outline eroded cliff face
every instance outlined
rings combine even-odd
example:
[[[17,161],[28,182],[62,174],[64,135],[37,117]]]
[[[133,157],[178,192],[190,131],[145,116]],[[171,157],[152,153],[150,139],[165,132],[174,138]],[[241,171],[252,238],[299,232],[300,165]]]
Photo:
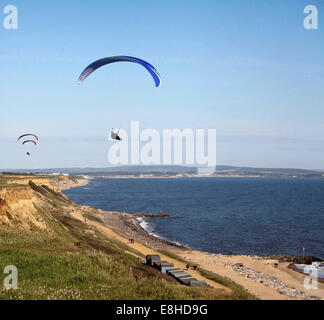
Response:
[[[24,187],[14,187],[0,188],[0,226],[5,227],[29,229],[34,226],[42,229],[46,228],[46,224],[37,212],[35,205],[37,206],[38,202],[37,198],[34,195],[32,189],[28,186]]]
[[[40,229],[46,229],[47,225],[39,211],[40,209],[44,211],[50,211],[50,202],[48,196],[50,191],[53,190],[54,194],[64,199],[68,200],[59,190],[84,184],[87,180],[74,180],[68,177],[61,176],[53,178],[41,178],[26,176],[13,177],[7,176],[5,182],[1,184],[0,191],[0,228],[31,229],[37,228]]]

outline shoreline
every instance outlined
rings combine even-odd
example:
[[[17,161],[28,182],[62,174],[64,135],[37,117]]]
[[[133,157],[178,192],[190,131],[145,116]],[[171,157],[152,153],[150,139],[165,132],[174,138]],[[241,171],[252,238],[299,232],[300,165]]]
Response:
[[[76,180],[78,181],[73,184],[69,184],[65,186],[59,187],[59,190],[62,191],[68,190],[70,189],[79,187],[87,185],[92,179],[80,178],[82,179],[78,179]]]
[[[106,225],[114,229],[116,232],[125,237],[133,238],[156,250],[182,250],[186,251],[192,249],[183,245],[173,242],[167,240],[150,233],[146,230],[140,225],[140,221],[131,214],[124,212],[103,211],[99,209],[99,211],[103,214],[104,218],[105,225]]]
[[[114,211],[105,211],[101,209],[96,208],[99,212],[103,214],[104,218],[105,225],[106,225],[114,229],[120,234],[124,236],[128,235],[128,236],[136,238],[154,249],[168,250],[172,249],[187,250],[191,250],[191,248],[185,246],[178,243],[167,240],[154,234],[150,234],[146,229],[142,227],[139,219],[145,221],[145,217],[135,217],[130,213]],[[66,187],[60,189],[60,191],[63,191],[87,185],[93,179],[80,179],[79,183],[70,185]],[[76,205],[83,206],[78,204]]]
[[[105,211],[97,208],[104,216],[104,220],[106,225],[114,229],[116,229],[125,236],[127,235],[132,236],[143,242],[149,243],[153,249],[165,249],[159,247],[159,245],[168,246],[173,250],[177,250],[195,252],[215,256],[238,257],[252,257],[255,259],[260,259],[277,261],[279,263],[290,263],[302,264],[304,259],[302,256],[298,256],[282,254],[267,254],[263,255],[247,254],[227,254],[218,252],[218,253],[206,251],[200,251],[183,244],[173,241],[168,240],[154,233],[155,232],[150,233],[146,228],[142,227],[141,223],[151,218],[136,217],[132,214],[124,212],[112,211]],[[312,256],[305,256],[305,259],[309,262],[323,261],[323,259]]]
[[[112,211],[106,210],[99,208],[95,208],[101,212],[109,215],[114,214],[114,217],[120,217],[120,225],[124,225],[121,229],[131,230],[135,233],[144,235],[145,233],[149,238],[157,238],[157,240],[163,241],[168,244],[181,248],[184,248],[188,250],[196,250],[189,246],[178,242],[166,239],[156,233],[148,231],[145,227],[142,227],[141,223],[148,223],[150,219],[170,219],[175,218],[166,214],[160,216],[160,214],[134,213],[130,213],[122,211]],[[273,258],[279,260],[283,260],[297,263],[301,264],[300,258],[303,256],[283,254],[269,253],[262,255],[255,254],[251,253],[236,253],[236,254],[216,252],[207,252],[213,254],[244,256],[254,256],[266,258]],[[62,191],[86,185],[96,178],[82,178],[80,182],[76,186],[75,184],[63,189],[61,189]],[[324,256],[323,258],[319,258],[312,256],[313,261],[324,261]],[[110,220],[106,223],[114,228],[116,224],[116,220],[114,225],[110,224]],[[160,177],[163,178],[169,178],[167,177]],[[141,177],[144,179],[147,177]],[[132,177],[135,178],[140,178],[138,177]]]
[[[228,255],[197,251],[182,245],[163,239],[151,234],[142,227],[139,220],[128,213],[122,212],[105,211],[93,208],[103,216],[103,223],[97,223],[92,221],[87,222],[103,232],[107,237],[111,237],[140,252],[144,255],[149,254],[159,254],[163,259],[180,264],[178,260],[172,259],[168,256],[163,254],[159,250],[167,251],[192,264],[196,264],[205,270],[210,271],[232,281],[241,286],[256,297],[263,300],[324,300],[324,284],[318,283],[318,289],[307,289],[303,286],[306,275],[295,271],[289,268],[290,262],[288,256],[283,256]],[[70,188],[76,187],[87,184],[90,180],[76,186],[71,186]],[[215,286],[220,285],[215,282],[209,280],[209,283]],[[129,243],[129,239],[134,239],[136,243]],[[195,276],[206,279],[199,273]],[[181,268],[185,268],[185,263],[182,263]],[[82,206],[85,210],[88,206]]]
[[[301,263],[302,256],[289,255],[285,254],[271,254],[259,255],[246,253],[238,254],[229,254],[217,252],[205,252],[196,250],[184,244],[166,239],[153,232],[149,232],[146,228],[142,227],[142,223],[153,218],[158,219],[173,218],[167,215],[159,218],[159,214],[155,214],[149,217],[149,214],[133,214],[121,211],[107,211],[99,208],[95,208],[104,215],[105,224],[113,228],[118,229],[121,233],[125,233],[143,240],[147,243],[152,241],[152,248],[158,243],[175,248],[187,250],[191,250],[199,252],[206,253],[213,255],[234,256],[248,256],[269,259],[274,259],[280,261],[280,262]],[[87,185],[87,184],[91,182],[92,178],[81,178],[77,184],[73,184],[63,189],[59,189],[62,191]],[[324,260],[311,256],[310,259],[314,261],[324,261]]]
[[[130,214],[123,212],[110,212],[99,210],[104,215],[104,225],[119,236],[122,242],[130,247],[135,248],[135,246],[145,246],[147,251],[144,253],[157,254],[163,256],[160,252],[168,251],[191,264],[196,264],[200,268],[217,274],[241,286],[256,297],[262,300],[324,300],[324,284],[319,283],[319,289],[305,289],[304,284],[304,280],[307,275],[295,271],[290,268],[291,262],[287,262],[288,256],[225,255],[199,251],[183,246],[176,244],[149,234],[146,230],[141,227],[139,221],[133,218]],[[135,244],[129,244],[128,240],[132,238],[135,239]],[[169,256],[164,256],[165,260],[170,261]]]

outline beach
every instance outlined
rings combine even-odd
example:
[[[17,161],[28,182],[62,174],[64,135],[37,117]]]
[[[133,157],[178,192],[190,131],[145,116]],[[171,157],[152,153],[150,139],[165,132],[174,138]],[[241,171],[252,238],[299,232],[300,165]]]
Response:
[[[293,256],[289,258],[284,259],[280,256],[265,257],[254,255],[232,255],[220,254],[198,251],[175,242],[167,241],[149,232],[143,228],[151,218],[145,218],[125,212],[107,211],[92,208],[102,215],[104,226],[100,223],[92,221],[87,222],[100,229],[106,236],[113,238],[134,249],[140,252],[144,255],[151,254],[162,254],[158,250],[168,251],[191,264],[195,264],[203,269],[214,273],[232,281],[241,286],[257,298],[264,300],[292,300],[299,299],[303,300],[320,299],[324,299],[324,283],[318,283],[318,289],[305,289],[304,284],[305,274],[293,270],[289,267],[295,258]],[[161,258],[174,263],[181,269],[185,269],[186,264],[166,256],[162,255]],[[195,272],[194,276],[198,279],[206,280],[207,283],[215,287],[216,283],[199,275]],[[134,239],[136,243],[130,243],[128,239]]]
[[[95,221],[89,221],[88,224],[98,229],[101,233],[105,235],[109,238],[119,241],[144,255],[160,255],[161,260],[166,260],[174,264],[174,268],[185,269],[186,267],[186,263],[179,261],[168,256],[152,248],[153,247],[166,249],[171,251],[173,246],[172,244],[160,239],[152,239],[152,236],[148,235],[144,243],[136,237],[134,243],[130,244],[128,236],[130,236],[129,232],[129,226],[127,224],[124,230],[120,229],[113,228]],[[220,289],[225,291],[230,292],[229,288],[206,278],[200,274],[198,270],[191,270],[187,272],[198,280],[204,280],[207,284],[216,289]],[[133,255],[139,259],[144,260],[143,258],[131,252],[127,252]],[[142,234],[142,238],[145,230],[141,231],[139,228],[138,234]],[[130,235],[134,236],[135,232]],[[104,213],[105,215],[110,213]]]
[[[263,257],[244,255],[230,255],[214,254],[206,252],[195,251],[175,243],[170,242],[151,235],[145,230],[141,226],[138,220],[126,213],[114,212],[105,212],[100,210],[104,216],[105,225],[104,227],[92,222],[91,223],[98,228],[108,236],[121,241],[128,246],[135,249],[144,254],[160,254],[157,250],[167,250],[191,263],[197,264],[199,267],[217,274],[230,280],[238,284],[243,287],[249,292],[258,298],[264,300],[294,300],[298,299],[307,300],[315,300],[324,299],[324,284],[318,282],[318,289],[306,289],[304,286],[305,275],[288,268],[290,262],[281,262],[280,259],[272,259],[268,257]],[[184,269],[186,264],[178,261],[167,256],[162,255],[162,259],[175,263],[176,267]],[[215,287],[216,283],[207,279],[207,283]],[[129,244],[129,238],[136,239],[134,244]],[[199,278],[196,271],[194,275],[198,280]],[[200,275],[200,279],[205,280],[205,278]]]
[[[306,276],[288,268],[290,262],[281,262],[275,259],[268,259],[267,257],[247,256],[236,256],[218,255],[195,251],[177,252],[178,255],[192,262],[198,263],[203,268],[212,271],[241,285],[254,295],[263,300],[273,300],[300,299],[304,300],[317,299],[324,299],[324,285],[318,282],[318,289],[306,289],[304,286],[304,280]]]
[[[148,233],[145,229],[142,228],[140,222],[142,218],[136,218],[132,215],[124,212],[116,212],[102,211],[106,225],[112,228],[118,233],[123,236],[127,236],[127,239],[133,238],[147,246],[153,249],[160,250],[187,250],[186,247],[173,242],[170,242],[160,238]]]

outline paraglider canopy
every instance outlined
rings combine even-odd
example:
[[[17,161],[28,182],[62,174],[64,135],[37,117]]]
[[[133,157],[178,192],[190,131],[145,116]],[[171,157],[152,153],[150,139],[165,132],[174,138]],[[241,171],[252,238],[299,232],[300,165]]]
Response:
[[[27,140],[23,142],[22,145],[26,144],[27,143],[34,143],[36,146],[37,144],[35,141],[31,140]]]
[[[81,74],[78,79],[78,84],[80,84],[91,74],[96,70],[106,65],[117,62],[130,62],[139,64],[143,66],[151,75],[155,83],[155,87],[159,87],[161,83],[161,79],[159,74],[155,68],[152,65],[145,61],[141,59],[133,57],[127,56],[117,56],[113,57],[109,57],[98,60],[89,65]]]
[[[38,139],[38,137],[36,135],[32,134],[24,134],[20,136],[17,140],[18,141],[22,138],[28,136],[32,136],[36,138],[37,141]]]
[[[39,140],[37,136],[34,134],[24,134],[19,137],[18,136],[17,142],[19,142],[19,140],[25,137],[34,137],[35,139],[36,140],[29,139],[25,140],[20,144],[23,146],[28,143],[33,143],[36,147],[37,145],[37,143],[35,142]],[[27,152],[26,155],[29,156],[31,155],[30,152]]]

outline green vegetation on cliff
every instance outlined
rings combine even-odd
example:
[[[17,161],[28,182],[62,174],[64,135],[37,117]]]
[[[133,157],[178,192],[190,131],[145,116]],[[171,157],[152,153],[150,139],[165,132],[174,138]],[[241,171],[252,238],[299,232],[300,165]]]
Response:
[[[135,299],[241,299],[236,293],[230,294],[222,290],[196,288],[181,286],[174,279],[155,270],[143,264],[142,254],[113,239],[108,238],[95,228],[83,221],[84,216],[89,220],[102,221],[102,214],[94,208],[81,207],[70,201],[60,193],[53,190],[47,186],[39,186],[30,181],[29,185],[36,200],[34,204],[37,213],[46,224],[46,229],[40,229],[32,225],[27,229],[12,228],[4,227],[0,230],[0,270],[3,271],[6,265],[15,265],[18,270],[18,290],[10,290],[0,289],[0,299]],[[7,275],[0,272],[0,286]]]

